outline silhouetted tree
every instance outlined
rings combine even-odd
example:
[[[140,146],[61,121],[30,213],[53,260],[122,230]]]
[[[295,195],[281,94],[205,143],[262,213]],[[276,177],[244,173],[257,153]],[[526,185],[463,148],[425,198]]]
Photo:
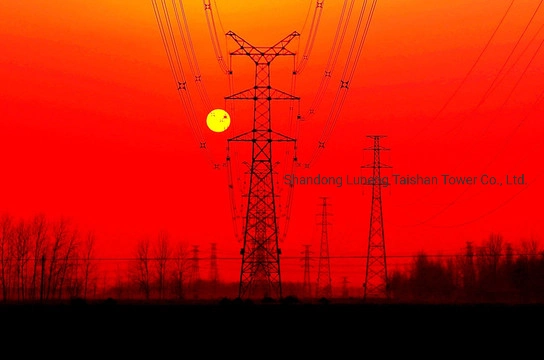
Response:
[[[409,276],[408,272],[399,270],[394,270],[389,272],[390,294],[391,298],[398,300],[404,300],[404,301],[412,299],[409,280]]]
[[[59,290],[58,295],[59,300],[63,298],[63,291],[67,288],[69,296],[78,296],[79,292],[79,280],[77,276],[77,253],[79,245],[79,233],[77,229],[70,229],[67,235],[65,244],[62,249],[62,257],[59,266],[59,282],[58,286]]]
[[[46,248],[45,250],[48,234],[48,223],[44,215],[41,214],[34,217],[31,228],[32,246],[32,274],[30,288],[30,295],[33,300],[37,299],[42,290],[41,287],[42,286],[41,281],[42,275],[45,270],[42,265],[42,259],[45,255]]]
[[[29,261],[30,243],[30,230],[28,225],[21,219],[18,223],[15,229],[14,244],[15,272],[15,283],[18,301],[25,301],[25,296],[27,273],[27,265]]]
[[[490,301],[496,300],[499,292],[498,275],[499,266],[502,260],[503,249],[504,243],[502,235],[492,233],[489,237],[478,250],[477,259],[478,286],[480,294],[485,300]]]
[[[83,244],[82,251],[82,269],[83,273],[82,292],[83,299],[87,299],[88,294],[92,284],[96,270],[96,264],[93,260],[94,252],[95,240],[95,236],[93,232],[89,232],[86,239]]]
[[[58,282],[60,270],[59,269],[59,259],[60,253],[64,245],[68,231],[66,221],[62,219],[52,227],[52,239],[53,241],[49,249],[47,259],[49,262],[45,295],[45,299],[54,298],[58,289]]]
[[[165,292],[167,277],[169,265],[169,259],[171,254],[170,248],[169,237],[166,231],[161,231],[158,236],[157,241],[154,248],[154,256],[155,260],[154,262],[155,274],[159,299],[163,300]]]
[[[135,271],[135,280],[139,289],[144,295],[146,300],[150,300],[151,291],[150,282],[151,284],[150,249],[150,243],[149,238],[145,238],[137,242],[136,254]]]
[[[439,301],[450,298],[454,291],[454,286],[452,276],[442,264],[438,261],[431,260],[426,254],[422,252],[416,256],[410,274],[410,282],[414,298],[426,301]]]
[[[2,298],[4,302],[8,301],[10,295],[11,287],[12,257],[12,245],[14,236],[13,221],[12,217],[10,215],[6,214],[2,216],[0,223],[0,279],[2,290]]]
[[[189,277],[186,275],[189,270],[190,264],[189,259],[188,248],[186,244],[180,242],[177,244],[173,254],[173,266],[171,271],[172,287],[175,296],[179,299],[183,299],[185,296],[184,288],[185,290],[185,283]]]

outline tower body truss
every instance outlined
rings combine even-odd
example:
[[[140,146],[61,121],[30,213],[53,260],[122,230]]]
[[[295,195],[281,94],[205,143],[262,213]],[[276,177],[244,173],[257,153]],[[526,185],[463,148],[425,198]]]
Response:
[[[384,233],[382,203],[382,186],[385,182],[382,185],[381,168],[391,168],[381,162],[381,151],[390,150],[380,146],[380,139],[384,137],[383,135],[370,135],[369,138],[373,139],[373,147],[365,149],[373,152],[373,164],[362,166],[373,169],[372,194],[369,233],[366,266],[364,289],[364,299],[375,298],[381,299],[389,297],[386,252]]]
[[[316,294],[316,298],[332,298],[332,282],[330,268],[330,262],[328,236],[328,208],[327,198],[323,196],[322,200],[321,227],[320,253],[319,258]]]
[[[271,47],[255,47],[231,31],[227,33],[240,47],[230,54],[248,56],[255,65],[255,81],[253,87],[228,96],[226,100],[248,100],[254,103],[253,126],[251,130],[231,138],[227,141],[243,141],[250,142],[252,147],[252,156],[249,174],[249,187],[247,195],[247,204],[243,230],[243,246],[241,250],[242,260],[239,290],[239,297],[282,297],[280,262],[281,251],[278,245],[278,222],[275,190],[274,185],[274,169],[272,159],[272,146],[275,141],[296,141],[272,130],[271,121],[271,101],[276,100],[299,100],[296,97],[271,87],[270,78],[270,66],[272,61],[279,56],[289,56],[295,54],[285,48],[299,34],[294,32]]]

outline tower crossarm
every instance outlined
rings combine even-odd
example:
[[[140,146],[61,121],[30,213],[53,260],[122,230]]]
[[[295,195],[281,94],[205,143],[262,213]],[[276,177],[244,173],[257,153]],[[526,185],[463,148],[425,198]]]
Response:
[[[225,97],[226,100],[256,100],[260,99],[267,100],[300,100],[300,97],[294,96],[283,91],[278,89],[272,88],[268,86],[255,86],[255,87],[238,92],[229,96]]]
[[[228,139],[228,141],[243,142],[251,142],[255,139],[260,139],[265,138],[265,140],[270,140],[270,142],[296,142],[296,139],[290,137],[275,131],[271,130],[272,131],[260,130],[254,131],[248,131]]]
[[[292,51],[287,49],[286,47],[292,40],[301,35],[295,31],[271,47],[257,47],[252,45],[241,37],[231,31],[230,31],[225,34],[231,37],[239,46],[239,48],[229,54],[234,55],[241,55],[250,56],[255,63],[269,63],[277,56],[293,56],[296,54]]]

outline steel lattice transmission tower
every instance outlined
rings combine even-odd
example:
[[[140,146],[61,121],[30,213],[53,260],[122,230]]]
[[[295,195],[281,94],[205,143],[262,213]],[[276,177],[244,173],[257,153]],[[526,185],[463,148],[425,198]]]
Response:
[[[328,240],[328,216],[329,215],[327,208],[328,205],[326,197],[322,197],[322,203],[321,222],[320,222],[322,233],[321,232],[320,251],[318,269],[316,293],[316,297],[319,298],[323,297],[328,298],[332,297],[332,282],[330,270],[330,262]]]
[[[304,264],[303,263],[304,273],[302,293],[303,298],[307,298],[311,297],[311,277],[310,273],[311,265],[310,261],[312,252],[310,250],[311,245],[303,245],[304,247],[304,251],[302,252],[304,256],[303,258]]]
[[[217,287],[219,279],[219,274],[217,262],[217,244],[215,243],[211,243],[210,267],[209,272],[209,280],[211,284],[212,295],[216,295]]]
[[[249,100],[254,102],[254,108],[253,129],[229,139],[228,142],[235,141],[252,142],[252,158],[249,172],[250,176],[249,187],[247,195],[247,207],[243,232],[243,246],[241,250],[242,260],[239,289],[239,297],[258,296],[282,297],[280,262],[281,251],[278,245],[278,221],[273,177],[274,173],[272,158],[272,143],[277,142],[295,142],[295,139],[288,137],[273,130],[271,122],[271,100],[299,100],[299,98],[271,87],[270,72],[271,62],[279,56],[294,56],[295,53],[285,48],[299,34],[295,31],[271,47],[255,47],[231,31],[226,34],[236,42],[239,48],[229,54],[234,56],[239,55],[248,56],[255,65],[255,79],[253,87],[231,95],[224,99],[229,100]],[[227,156],[227,163],[231,159]]]
[[[194,298],[198,298],[199,289],[200,285],[200,278],[199,253],[199,246],[194,244],[192,249],[191,270],[191,286]]]
[[[364,290],[364,298],[389,298],[385,241],[384,237],[384,233],[381,190],[383,184],[388,184],[381,178],[381,168],[391,168],[381,162],[381,151],[390,150],[380,145],[380,139],[386,137],[383,135],[370,135],[366,137],[373,139],[373,146],[365,149],[373,151],[373,164],[361,166],[364,168],[372,168],[373,172],[371,209],[370,220],[368,244]]]

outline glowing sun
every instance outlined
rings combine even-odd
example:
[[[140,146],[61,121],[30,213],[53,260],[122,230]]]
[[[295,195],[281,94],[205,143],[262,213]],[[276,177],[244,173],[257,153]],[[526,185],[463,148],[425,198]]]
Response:
[[[228,113],[224,110],[220,109],[213,109],[207,116],[206,120],[208,128],[214,132],[221,132],[226,131],[230,124],[230,117]]]

